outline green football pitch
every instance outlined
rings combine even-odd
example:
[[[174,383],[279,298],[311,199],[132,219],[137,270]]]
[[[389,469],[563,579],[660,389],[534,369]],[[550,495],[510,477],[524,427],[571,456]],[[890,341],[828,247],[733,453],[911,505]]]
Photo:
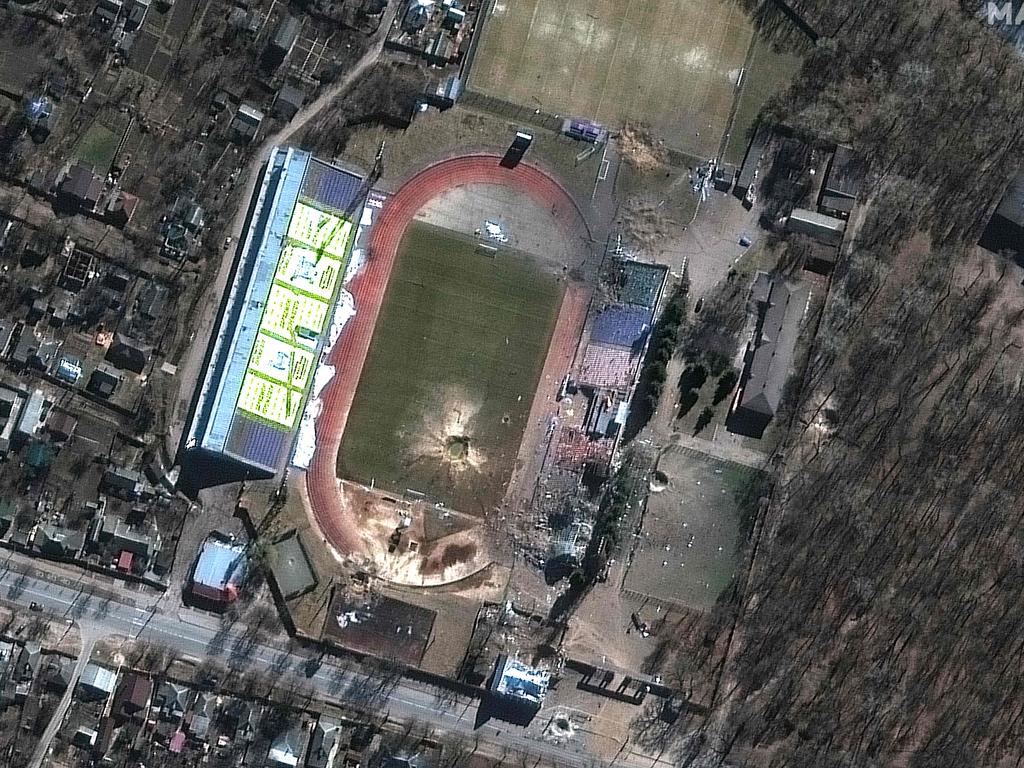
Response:
[[[403,238],[342,440],[337,466],[340,476],[396,492],[414,491],[466,513],[482,514],[500,503],[511,475],[562,298],[562,285],[553,274],[546,274],[529,256],[502,248],[495,254],[480,252],[472,239],[422,223],[413,223]]]
[[[562,116],[596,119],[617,130],[626,119],[646,122],[670,147],[706,158],[716,155],[731,111],[737,80],[753,35],[753,25],[738,5],[730,0],[572,0],[498,0],[484,23],[482,36],[469,76],[469,89],[519,105]]]

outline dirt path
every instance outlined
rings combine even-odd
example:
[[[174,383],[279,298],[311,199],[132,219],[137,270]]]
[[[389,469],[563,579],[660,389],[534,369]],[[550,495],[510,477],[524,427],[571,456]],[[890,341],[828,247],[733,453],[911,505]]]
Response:
[[[251,199],[262,177],[262,170],[272,148],[285,144],[321,112],[342,95],[370,68],[380,60],[387,33],[397,12],[397,5],[392,3],[374,37],[371,46],[344,78],[329,87],[317,98],[298,112],[292,121],[273,134],[264,138],[244,170],[245,184],[240,197],[240,205],[227,233],[236,244],[236,249],[241,245]],[[223,253],[216,279],[207,291],[200,305],[205,308],[201,317],[194,325],[193,341],[178,365],[178,392],[165,444],[167,454],[172,460],[177,454],[189,409],[189,404],[200,377],[208,343],[213,336],[215,323],[236,253],[235,249],[227,249]]]
[[[49,750],[54,737],[62,724],[72,701],[80,677],[91,656],[93,648],[99,636],[93,629],[82,625],[81,631],[82,637],[82,647],[69,680],[69,684],[51,718],[43,734],[37,743],[36,748],[28,764],[29,768],[40,768]]]

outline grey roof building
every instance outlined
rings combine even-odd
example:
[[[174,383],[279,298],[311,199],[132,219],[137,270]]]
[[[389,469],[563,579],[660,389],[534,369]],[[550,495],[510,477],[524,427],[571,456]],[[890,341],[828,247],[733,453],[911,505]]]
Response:
[[[244,143],[254,140],[258,133],[264,117],[263,113],[250,105],[242,104],[238,109],[231,123],[230,127],[236,139]]]
[[[273,105],[273,114],[277,117],[287,120],[291,120],[303,106],[305,98],[303,91],[296,87],[290,84],[285,84],[278,92]]]
[[[743,377],[738,404],[729,421],[729,429],[736,433],[759,438],[778,410],[793,360],[801,322],[807,306],[809,291],[804,287],[791,285],[780,279],[775,279],[766,300],[758,302],[759,318],[754,340],[748,350],[746,367]]]
[[[994,253],[1005,251],[1012,252],[1019,261],[1024,257],[1024,168],[1011,181],[981,238],[980,245]]]
[[[836,147],[828,167],[823,185],[819,202],[820,213],[841,218],[848,218],[859,194],[864,174],[863,163],[851,148],[841,145]]]
[[[763,156],[767,147],[771,134],[770,128],[761,122],[757,127],[752,138],[735,183],[734,193],[737,197],[744,198],[754,183]]]
[[[95,394],[105,397],[110,397],[115,393],[120,382],[120,375],[116,369],[106,363],[100,363],[93,372],[87,385],[87,389]]]
[[[4,358],[9,350],[16,325],[13,320],[0,320],[0,359]]]
[[[58,526],[48,524],[39,526],[35,529],[33,544],[40,552],[61,557],[76,557],[82,548],[85,540],[85,534],[80,531],[74,531]]]
[[[76,205],[85,210],[90,211],[94,210],[103,191],[103,180],[94,174],[92,167],[81,163],[71,166],[60,183],[58,189],[59,194],[68,205]]]
[[[341,722],[326,715],[321,714],[311,733],[309,749],[306,760],[306,765],[310,768],[333,768],[338,752],[343,750],[341,739],[343,732]]]
[[[300,762],[307,743],[308,735],[301,726],[296,725],[277,736],[272,742],[268,751],[267,764],[270,768],[295,768]]]
[[[83,695],[102,698],[111,695],[117,687],[118,677],[115,671],[94,663],[89,663],[84,668],[78,683]]]
[[[790,231],[808,235],[818,241],[830,245],[837,245],[841,243],[845,231],[846,223],[843,219],[825,215],[817,212],[804,209],[794,209],[787,220],[786,229]]]
[[[190,689],[182,685],[163,680],[157,687],[152,699],[151,707],[162,719],[175,721],[181,719],[188,706],[188,700],[191,693]]]
[[[275,30],[270,45],[283,59],[290,51],[297,39],[301,26],[300,20],[293,16],[287,15],[280,23]]]
[[[11,442],[23,408],[26,401],[25,397],[15,390],[0,386],[0,457],[10,450]]]
[[[119,368],[141,374],[149,362],[152,354],[152,347],[147,344],[122,333],[118,333],[108,351],[106,357],[109,362]]]

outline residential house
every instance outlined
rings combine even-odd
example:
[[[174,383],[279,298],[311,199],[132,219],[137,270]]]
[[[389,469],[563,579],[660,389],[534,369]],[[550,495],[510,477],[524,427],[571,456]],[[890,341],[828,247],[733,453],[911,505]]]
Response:
[[[304,104],[305,96],[302,90],[290,84],[285,84],[278,92],[273,105],[272,110],[275,117],[290,121],[298,112]]]
[[[144,719],[153,691],[153,682],[149,678],[137,673],[131,673],[125,676],[116,692],[111,711],[114,717],[124,720],[131,719]]]
[[[85,539],[85,534],[80,531],[73,531],[69,529],[51,524],[41,524],[36,527],[33,539],[33,544],[41,553],[64,558],[73,558],[78,556],[82,549]]]
[[[99,1],[93,12],[93,18],[96,24],[102,28],[109,28],[114,26],[123,11],[123,0],[99,0]]]
[[[102,362],[93,372],[87,385],[87,390],[104,398],[108,398],[114,395],[120,383],[120,375],[115,368]]]
[[[246,104],[242,104],[238,108],[230,125],[230,129],[235,140],[241,143],[248,143],[253,141],[257,136],[264,117],[263,113],[255,108]]]
[[[276,28],[269,44],[266,57],[269,65],[276,66],[283,62],[291,50],[297,39],[301,28],[301,23],[299,19],[291,15],[286,15]]]
[[[101,488],[105,491],[126,499],[137,499],[142,497],[146,482],[143,474],[138,471],[114,465],[107,469],[101,480]]]
[[[301,725],[296,725],[281,733],[272,741],[268,752],[267,764],[269,768],[297,768],[307,746],[308,734]]]
[[[56,654],[49,654],[42,668],[42,678],[46,687],[53,692],[64,692],[70,684],[72,667],[71,660]]]
[[[103,213],[104,220],[115,226],[123,228],[131,221],[140,201],[136,196],[118,189],[108,197]]]
[[[117,687],[118,676],[115,671],[97,664],[89,662],[84,668],[78,683],[79,690],[84,697],[93,698],[105,698],[113,693]]]
[[[106,355],[106,360],[119,368],[141,374],[150,361],[152,354],[152,346],[131,337],[122,333],[118,333],[115,338]]]
[[[69,440],[74,434],[77,428],[78,420],[72,415],[66,411],[54,409],[50,414],[46,422],[46,428],[50,435],[51,439],[57,442],[61,442]]]
[[[151,708],[160,719],[167,721],[180,721],[188,707],[188,701],[191,695],[191,690],[185,686],[165,680],[160,682],[152,699],[152,704]]]
[[[58,203],[63,207],[69,210],[79,210],[85,212],[91,212],[95,210],[104,189],[103,179],[94,174],[93,167],[80,162],[71,166],[58,185]]]
[[[216,711],[216,695],[208,692],[201,692],[187,717],[187,732],[190,737],[199,742],[206,742],[210,726]]]
[[[126,12],[124,27],[125,33],[131,33],[141,28],[149,11],[150,5],[149,0],[129,0]]]
[[[129,553],[147,565],[160,552],[162,544],[161,537],[155,524],[151,522],[147,525],[131,526],[123,519],[114,515],[105,515],[101,524],[100,541],[108,545],[119,557],[125,553]]]
[[[309,750],[306,759],[306,767],[311,768],[333,768],[339,752],[344,752],[345,748],[343,741],[344,731],[340,721],[322,713],[313,728],[310,738]]]

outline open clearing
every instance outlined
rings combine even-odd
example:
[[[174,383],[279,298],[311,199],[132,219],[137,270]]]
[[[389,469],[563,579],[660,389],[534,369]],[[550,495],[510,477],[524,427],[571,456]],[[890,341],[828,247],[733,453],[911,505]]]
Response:
[[[75,148],[75,156],[80,160],[92,166],[98,174],[104,175],[109,171],[119,140],[119,136],[98,121],[94,121]]]
[[[671,479],[667,490],[650,494],[642,526],[623,585],[626,593],[643,601],[649,600],[667,607],[678,605],[700,610],[709,610],[734,576],[740,531],[740,519],[737,497],[754,478],[754,470],[714,459],[686,448],[674,447],[664,453],[657,467]]]
[[[736,4],[723,0],[653,0],[637,3],[608,0],[500,0],[484,23],[483,34],[470,74],[469,89],[503,100],[551,114],[592,118],[618,129],[626,119],[643,121],[672,148],[703,157],[716,156],[731,110],[737,80],[753,35],[753,24]]]
[[[796,78],[802,64],[802,58],[797,54],[775,49],[771,41],[759,34],[755,41],[739,96],[732,129],[723,158],[724,162],[740,165],[744,159],[754,125],[763,106],[773,97],[785,91]]]
[[[563,294],[564,284],[524,254],[502,248],[494,257],[480,253],[474,239],[416,221],[404,235],[345,430],[338,459],[338,471],[341,477],[399,492],[414,490],[456,509],[482,515],[500,503],[511,474]]]

